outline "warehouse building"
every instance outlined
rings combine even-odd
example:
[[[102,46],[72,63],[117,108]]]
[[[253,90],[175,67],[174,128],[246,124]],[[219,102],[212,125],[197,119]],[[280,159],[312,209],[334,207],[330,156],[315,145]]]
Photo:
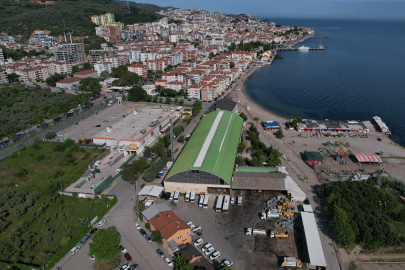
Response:
[[[217,190],[221,189],[226,192],[230,189],[237,151],[237,146],[240,140],[240,136],[243,123],[243,119],[235,113],[220,110],[212,112],[203,117],[167,175],[164,181],[165,190],[169,192],[178,191],[182,192],[189,191],[198,193],[205,192],[211,193],[212,189]]]

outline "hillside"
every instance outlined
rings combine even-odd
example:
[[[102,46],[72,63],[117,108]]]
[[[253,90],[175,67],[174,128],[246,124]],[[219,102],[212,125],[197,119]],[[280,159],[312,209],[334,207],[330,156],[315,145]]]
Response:
[[[153,4],[139,3],[127,1],[121,0],[117,1],[124,5],[128,5],[131,7],[135,7],[146,11],[153,12],[158,12],[162,10],[166,10],[172,7],[161,7]]]
[[[160,15],[132,6],[128,9],[126,6],[111,0],[60,0],[48,5],[33,3],[28,1],[2,0],[0,3],[0,32],[4,32],[10,35],[16,35],[21,36],[23,42],[27,41],[35,29],[50,30],[50,35],[57,36],[63,36],[63,32],[72,32],[72,36],[86,36],[95,34],[95,26],[91,21],[91,15],[99,15],[108,12],[114,13],[116,20],[125,23],[150,22],[159,19]]]

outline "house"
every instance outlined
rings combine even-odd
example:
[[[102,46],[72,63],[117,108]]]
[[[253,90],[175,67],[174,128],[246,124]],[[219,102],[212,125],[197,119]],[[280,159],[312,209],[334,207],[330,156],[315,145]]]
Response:
[[[183,245],[179,246],[179,250],[176,254],[182,254],[186,257],[190,264],[191,264],[195,267],[201,269],[211,270],[215,270],[215,268],[211,262],[203,256],[201,252],[195,247],[193,245],[187,244],[188,245]]]
[[[158,93],[157,89],[156,91],[156,86],[153,84],[154,83],[149,81],[145,83],[146,84],[141,87],[146,91],[148,95],[157,95]]]
[[[303,157],[304,157],[304,161],[308,164],[313,167],[317,164],[324,164],[324,159],[320,152],[304,152]]]
[[[56,87],[66,89],[72,90],[71,89],[74,87],[79,85],[80,80],[82,80],[82,78],[72,77],[68,78],[67,78],[60,81],[56,82]]]
[[[163,244],[169,252],[175,252],[178,250],[178,246],[188,244],[192,242],[191,235],[191,228],[181,219],[165,204],[156,204],[151,206],[142,212],[143,217],[145,222],[149,223],[152,232],[156,230],[160,232],[163,238]]]

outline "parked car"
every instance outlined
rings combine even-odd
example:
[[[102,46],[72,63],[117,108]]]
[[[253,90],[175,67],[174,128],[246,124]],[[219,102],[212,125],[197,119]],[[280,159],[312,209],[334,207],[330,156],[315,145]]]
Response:
[[[231,198],[230,203],[233,204],[234,204],[235,200],[235,198]]]
[[[152,238],[150,236],[146,235],[145,236],[146,239],[149,243],[152,242]]]
[[[165,195],[165,199],[166,201],[170,199],[171,195],[171,193],[170,192],[166,192]]]
[[[98,228],[94,228],[90,230],[89,235],[93,235],[97,230],[98,232]]]
[[[134,264],[130,266],[128,270],[132,270],[140,268],[139,267],[139,265],[138,264]]]
[[[128,270],[130,267],[131,266],[127,263],[128,264],[124,264],[120,269],[121,270]]]
[[[188,227],[189,225],[191,229],[195,228],[195,225],[190,221],[188,221],[187,223]]]
[[[200,238],[196,239],[196,241],[194,242],[194,246],[197,246],[203,243],[203,239],[201,238]]]
[[[91,260],[95,260],[95,255],[92,255],[90,258]]]
[[[106,221],[105,220],[101,220],[98,224],[99,228],[100,227],[104,225]]]
[[[210,255],[210,260],[214,260],[218,258],[219,256],[220,258],[220,252],[218,251],[214,251],[216,252],[212,253],[211,257]]]
[[[127,261],[127,262],[131,262],[132,260],[132,259],[129,253],[125,253],[125,257]]]
[[[122,250],[121,253],[127,253],[127,249],[124,247],[120,245],[119,248]]]
[[[76,246],[70,250],[70,254],[72,254],[72,255],[79,251],[81,247],[80,246]]]
[[[209,248],[205,250],[204,254],[208,256],[209,255],[215,251],[214,247],[210,246],[212,247],[209,247]]]
[[[158,255],[162,258],[164,257],[164,256],[163,252],[159,249],[156,250],[156,251]]]
[[[168,266],[171,267],[173,266],[173,264],[171,260],[169,258],[165,257],[164,259]]]
[[[142,236],[145,236],[146,234],[146,232],[142,229],[139,230]]]
[[[227,260],[223,260],[222,263],[225,264],[230,267],[233,265],[233,262],[229,260],[225,259]]]
[[[137,223],[135,223],[135,226],[137,230],[140,230],[141,228],[141,226]]]
[[[210,243],[206,243],[202,248],[202,252],[205,252],[208,248],[212,246]]]
[[[174,192],[170,193],[170,200],[173,200],[174,196]]]

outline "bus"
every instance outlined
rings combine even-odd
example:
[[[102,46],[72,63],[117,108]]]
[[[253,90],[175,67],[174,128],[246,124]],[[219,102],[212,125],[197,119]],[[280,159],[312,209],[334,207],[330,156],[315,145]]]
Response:
[[[185,195],[185,202],[189,202],[190,200],[190,191],[187,191]]]
[[[195,203],[195,192],[191,192],[190,197],[190,203]]]
[[[173,202],[174,200],[174,202],[178,202],[179,200],[179,191],[175,191],[174,196]]]
[[[225,195],[224,200],[223,206],[222,209],[222,213],[224,214],[228,214],[230,200],[230,196],[229,195]]]
[[[217,198],[216,206],[215,207],[215,211],[217,212],[221,212],[222,210],[222,205],[224,196],[222,195],[218,195]]]
[[[199,207],[203,207],[204,198],[205,196],[204,195],[200,195],[200,197],[198,205]]]
[[[208,206],[210,195],[205,195],[203,203],[203,208],[208,208]]]

